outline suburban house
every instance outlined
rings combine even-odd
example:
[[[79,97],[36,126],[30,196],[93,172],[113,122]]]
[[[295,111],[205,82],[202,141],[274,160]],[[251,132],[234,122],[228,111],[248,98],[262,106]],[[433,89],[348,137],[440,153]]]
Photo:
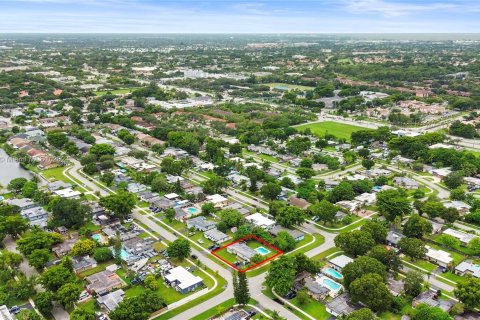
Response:
[[[257,254],[257,251],[249,247],[244,243],[240,242],[237,242],[227,247],[227,252],[228,252],[235,255],[244,260],[249,261],[253,256]]]
[[[376,196],[375,193],[363,193],[355,197],[355,200],[361,204],[359,205],[365,206],[369,206],[375,204],[376,200]]]
[[[452,172],[451,168],[442,168],[438,169],[433,169],[431,172],[433,175],[441,179],[442,179]]]
[[[441,309],[446,312],[449,312],[452,307],[453,307],[454,303],[454,301],[441,299],[440,297],[437,297],[436,292],[431,290],[428,290],[421,293],[416,297],[414,298],[412,302],[412,306],[415,307],[420,304],[426,304],[430,306],[431,307],[437,307]]]
[[[88,255],[86,256],[81,256],[72,258],[72,261],[74,270],[77,274],[83,271],[93,268],[97,266],[97,261],[89,256]]]
[[[225,207],[228,203],[228,199],[227,198],[223,196],[218,194],[213,194],[215,195],[210,195],[206,197],[206,202],[211,202],[217,208],[221,208]]]
[[[305,234],[302,232],[296,229],[289,229],[279,226],[273,226],[269,231],[272,235],[277,236],[279,232],[284,231],[291,235],[295,240],[296,241],[300,241],[304,239],[305,238]]]
[[[0,319],[3,320],[13,320],[15,319],[14,316],[10,313],[9,308],[5,305],[0,305]]]
[[[216,224],[212,221],[207,220],[204,216],[200,216],[190,219],[188,219],[186,223],[188,229],[192,228],[198,231],[204,232],[215,228]]]
[[[11,206],[15,206],[19,207],[20,210],[24,210],[28,209],[39,206],[33,202],[33,200],[26,198],[19,199],[15,198],[11,198],[11,199],[6,200],[6,203]]]
[[[260,213],[254,213],[254,214],[247,216],[245,219],[251,223],[255,226],[260,227],[264,229],[268,229],[272,228],[275,224],[275,221],[268,218]]]
[[[320,284],[312,278],[308,277],[304,279],[304,286],[307,290],[308,295],[314,299],[318,301],[324,300],[325,299],[329,296],[330,290]]]
[[[352,213],[358,210],[361,204],[358,201],[354,200],[343,200],[338,202],[337,201],[336,205]]]
[[[85,278],[88,283],[86,288],[89,292],[98,294],[99,295],[103,295],[116,289],[123,287],[125,283],[117,274],[107,269],[101,272],[96,273]]]
[[[194,275],[183,267],[179,266],[169,270],[164,277],[166,283],[172,287],[174,287],[179,292],[183,294],[190,292],[203,285],[203,280],[199,277]]]
[[[395,186],[410,190],[413,189],[418,189],[419,187],[419,183],[416,181],[410,178],[406,177],[396,177],[392,179]]]
[[[63,242],[56,245],[52,248],[52,252],[56,254],[56,256],[60,258],[64,256],[70,252],[74,245],[78,240],[78,236],[74,237],[64,240]]]
[[[49,216],[47,211],[42,207],[41,206],[37,206],[35,207],[34,207],[22,210],[20,213],[23,218],[29,221],[29,225],[34,226],[38,226],[44,229],[47,225]]]
[[[471,206],[462,201],[459,201],[455,200],[453,201],[452,201],[444,203],[444,206],[447,208],[453,208],[457,209],[460,214],[465,214],[470,211]]]
[[[328,260],[328,261],[332,268],[338,271],[340,271],[349,263],[353,262],[353,259],[345,255],[340,255]]]
[[[464,246],[468,245],[468,243],[476,237],[475,235],[467,233],[457,230],[450,228],[443,231],[443,234],[446,234],[454,237],[459,240],[462,245]]]
[[[348,294],[344,293],[334,298],[329,302],[326,305],[326,311],[335,317],[338,317],[347,315],[359,309],[359,308],[352,303]]]
[[[455,273],[458,275],[463,276],[470,275],[477,278],[480,278],[480,266],[477,264],[475,264],[471,261],[464,261],[455,267]]]
[[[428,246],[426,246],[427,250],[426,255],[427,260],[431,261],[443,268],[447,268],[452,261],[453,263],[453,259],[450,254],[450,253],[447,252],[439,249],[435,249]]]
[[[98,297],[97,300],[98,304],[105,310],[108,312],[111,312],[117,308],[119,304],[123,301],[125,294],[125,292],[121,289],[114,291],[103,296]]]
[[[65,189],[55,190],[53,193],[58,196],[69,199],[76,199],[80,198],[81,194],[81,192],[72,190],[71,188],[67,188]]]
[[[386,241],[387,245],[394,248],[397,248],[398,246],[399,241],[403,238],[405,238],[406,237],[402,234],[398,232],[390,230],[387,234]]]
[[[299,198],[293,195],[288,198],[290,205],[298,207],[304,210],[308,208],[311,204],[307,201],[305,199]]]
[[[219,244],[229,240],[230,238],[231,237],[215,228],[204,232],[204,237],[217,244]]]

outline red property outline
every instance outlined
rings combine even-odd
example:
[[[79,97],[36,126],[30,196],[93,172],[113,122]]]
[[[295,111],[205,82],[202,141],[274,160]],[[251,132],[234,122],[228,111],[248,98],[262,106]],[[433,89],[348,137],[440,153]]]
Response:
[[[245,272],[252,269],[257,267],[283,254],[284,252],[273,245],[264,240],[263,239],[252,234],[250,234],[235,241],[221,247],[212,251],[212,255],[213,255],[227,264],[236,270],[240,272]],[[253,265],[246,269],[241,269],[236,266],[218,255],[215,253],[218,251],[225,249],[230,246],[236,243],[246,240],[250,239],[252,238],[265,245],[277,252],[278,253],[258,263]]]

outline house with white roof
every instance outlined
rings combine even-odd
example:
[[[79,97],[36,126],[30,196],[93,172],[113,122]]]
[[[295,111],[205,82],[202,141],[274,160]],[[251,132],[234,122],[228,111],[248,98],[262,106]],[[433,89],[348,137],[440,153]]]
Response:
[[[464,261],[455,267],[455,273],[458,275],[463,276],[470,275],[477,278],[480,278],[480,265],[476,264],[475,264],[471,261]]]
[[[439,249],[435,249],[428,246],[426,246],[427,250],[426,255],[427,260],[431,261],[444,268],[447,268],[449,264],[453,262],[453,258],[451,257],[450,253],[447,252]]]
[[[58,196],[65,198],[74,199],[80,198],[81,194],[82,193],[78,191],[74,191],[74,190],[70,188],[65,188],[67,189],[55,190],[53,193]]]
[[[328,261],[332,268],[338,271],[340,271],[348,264],[354,261],[353,259],[345,255],[340,255],[333,258],[328,260]]]
[[[203,280],[198,276],[194,275],[183,267],[179,266],[169,270],[165,275],[164,279],[167,284],[175,288],[179,292],[183,294],[190,292],[203,285]]]
[[[230,238],[231,237],[215,228],[204,232],[204,237],[217,244],[219,244],[228,241]]]
[[[363,205],[367,206],[375,204],[376,200],[376,196],[375,193],[363,193],[355,197],[355,200],[359,202],[362,206]]]
[[[210,195],[206,197],[206,202],[210,202],[214,204],[214,206],[218,208],[222,208],[228,204],[228,199],[225,197],[219,194],[213,194],[215,195]]]
[[[462,201],[461,201],[456,200],[452,201],[444,203],[444,206],[447,208],[454,208],[458,210],[460,214],[464,214],[468,212],[470,210],[471,206],[466,203]]]
[[[462,245],[466,246],[472,240],[476,237],[475,235],[463,232],[463,231],[456,230],[451,228],[444,230],[443,234],[446,234],[454,237],[460,241]]]
[[[246,219],[248,221],[254,225],[261,228],[268,229],[272,228],[275,224],[275,221],[270,219],[263,215],[259,213],[254,213],[254,214],[247,216]]]

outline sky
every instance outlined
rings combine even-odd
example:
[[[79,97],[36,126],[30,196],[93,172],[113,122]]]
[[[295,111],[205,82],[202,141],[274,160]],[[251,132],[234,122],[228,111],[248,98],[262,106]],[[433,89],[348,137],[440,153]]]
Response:
[[[206,33],[476,33],[480,32],[480,0],[301,0],[260,0],[254,1],[232,0],[71,0],[0,0],[0,33]]]

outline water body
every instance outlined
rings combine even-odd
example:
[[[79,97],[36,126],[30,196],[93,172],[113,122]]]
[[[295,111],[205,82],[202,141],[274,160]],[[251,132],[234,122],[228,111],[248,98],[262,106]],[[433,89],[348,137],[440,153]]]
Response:
[[[4,150],[0,148],[0,184],[5,187],[6,187],[11,180],[15,178],[22,177],[29,179],[33,178],[33,174],[29,171],[21,167],[17,161],[13,158],[9,156]]]

